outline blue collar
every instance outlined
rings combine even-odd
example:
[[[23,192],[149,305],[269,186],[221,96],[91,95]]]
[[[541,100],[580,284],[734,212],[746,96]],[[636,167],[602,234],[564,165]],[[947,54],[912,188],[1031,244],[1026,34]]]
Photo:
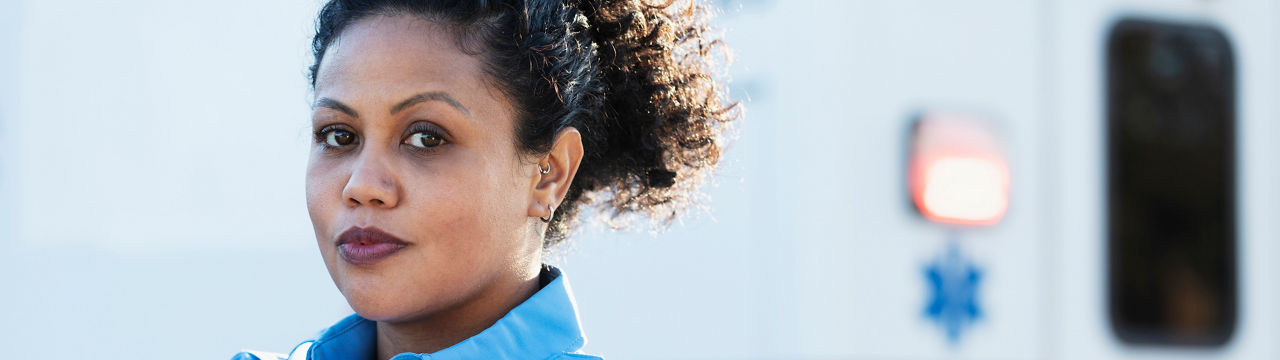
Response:
[[[541,279],[551,279],[539,291],[482,332],[448,348],[429,354],[402,353],[395,356],[391,360],[439,360],[497,358],[545,359],[558,354],[576,353],[586,342],[581,330],[576,307],[569,285],[556,267],[544,266]],[[376,354],[376,324],[372,321],[353,314],[327,329],[314,341],[308,358],[312,360],[373,359]]]

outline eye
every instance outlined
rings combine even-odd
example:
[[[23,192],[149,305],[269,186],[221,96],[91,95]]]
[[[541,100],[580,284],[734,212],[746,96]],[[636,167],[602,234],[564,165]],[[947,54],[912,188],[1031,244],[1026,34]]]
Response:
[[[355,138],[355,135],[349,131],[337,129],[326,131],[324,138],[326,145],[333,147],[340,147],[349,145],[353,143]]]
[[[405,139],[404,143],[415,147],[427,149],[437,147],[444,144],[443,138],[438,135],[428,132],[415,132]]]

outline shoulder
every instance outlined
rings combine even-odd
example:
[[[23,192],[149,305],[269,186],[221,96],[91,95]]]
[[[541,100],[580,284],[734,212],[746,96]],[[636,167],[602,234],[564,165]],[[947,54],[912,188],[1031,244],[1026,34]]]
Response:
[[[603,360],[603,358],[599,356],[585,354],[579,353],[563,353],[551,357],[545,360]]]
[[[238,353],[231,357],[231,360],[286,360],[287,358],[283,354],[271,353],[256,351],[250,351],[246,350]]]
[[[238,353],[231,357],[231,360],[302,360],[309,359],[310,348],[314,344],[314,340],[308,340],[297,345],[288,355],[284,354],[245,350]]]
[[[284,354],[245,350],[233,356],[231,360],[301,360],[310,359],[313,354],[322,354],[324,359],[338,359],[355,358],[374,353],[374,343],[375,330],[374,323],[361,317],[356,314],[352,314],[338,322],[318,332],[313,336],[295,346],[288,354]]]

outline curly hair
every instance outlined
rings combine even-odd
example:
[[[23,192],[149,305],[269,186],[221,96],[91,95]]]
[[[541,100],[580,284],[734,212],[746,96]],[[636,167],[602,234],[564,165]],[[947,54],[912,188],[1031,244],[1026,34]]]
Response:
[[[490,84],[512,99],[517,109],[516,138],[522,151],[529,154],[547,154],[558,131],[572,126],[582,133],[585,156],[565,198],[556,210],[543,242],[546,249],[562,241],[577,224],[581,208],[598,204],[611,220],[634,213],[665,227],[698,198],[698,187],[719,161],[727,129],[742,113],[738,103],[731,103],[718,78],[727,57],[722,41],[711,36],[711,8],[697,0],[652,4],[639,0],[331,0],[321,10],[312,44],[315,60],[310,69],[311,86],[328,45],[350,24],[373,15],[412,15],[445,25],[457,38],[460,48],[483,59]]]

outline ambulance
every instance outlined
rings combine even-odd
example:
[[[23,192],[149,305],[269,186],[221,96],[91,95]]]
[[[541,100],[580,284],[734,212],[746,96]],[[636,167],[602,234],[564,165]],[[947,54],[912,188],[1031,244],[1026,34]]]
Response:
[[[878,359],[1280,359],[1280,269],[1276,266],[1280,248],[1280,107],[1280,0],[1186,0],[724,1],[727,41],[736,51],[731,84],[749,111],[736,150],[743,181],[744,212],[721,216],[719,221],[741,222],[740,243],[753,249],[742,264],[746,285],[729,285],[758,298],[741,307],[748,331],[729,330],[745,350],[730,353],[745,358]],[[739,196],[722,190],[717,199]],[[679,277],[686,269],[662,273]]]

